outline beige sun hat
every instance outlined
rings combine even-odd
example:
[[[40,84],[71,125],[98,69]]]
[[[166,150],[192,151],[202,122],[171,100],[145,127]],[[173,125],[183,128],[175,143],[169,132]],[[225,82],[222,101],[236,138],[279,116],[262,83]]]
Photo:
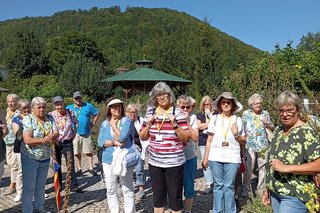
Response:
[[[107,109],[108,108],[112,105],[117,104],[123,104],[124,102],[119,99],[115,99],[111,100],[107,105]]]
[[[213,105],[218,111],[219,107],[218,109],[218,104],[221,98],[225,98],[231,100],[233,100],[234,101],[236,105],[235,108],[234,113],[238,113],[239,112],[243,109],[243,105],[237,100],[238,99],[232,96],[234,95],[230,92],[223,92],[223,93],[219,95],[213,103]]]

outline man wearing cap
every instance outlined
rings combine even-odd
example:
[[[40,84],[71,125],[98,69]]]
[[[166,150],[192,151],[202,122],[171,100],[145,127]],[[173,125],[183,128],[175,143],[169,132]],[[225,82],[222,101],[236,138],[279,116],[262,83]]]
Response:
[[[91,104],[82,101],[82,95],[80,91],[77,91],[73,93],[74,104],[67,106],[67,108],[73,111],[78,121],[77,133],[73,141],[74,149],[74,153],[76,157],[76,160],[78,168],[77,175],[82,175],[81,160],[81,153],[87,154],[88,159],[89,167],[89,172],[94,176],[98,174],[93,170],[93,157],[91,141],[91,129],[96,123],[99,117],[100,113],[98,109]],[[94,117],[91,123],[91,116]]]
[[[54,119],[58,127],[59,133],[58,141],[55,145],[55,148],[57,161],[61,166],[61,162],[62,152],[64,155],[65,159],[67,159],[67,165],[68,163],[68,156],[67,158],[68,151],[71,155],[71,191],[76,192],[83,192],[78,186],[77,179],[75,172],[74,165],[73,143],[72,143],[76,133],[76,128],[77,120],[72,110],[65,109],[64,101],[61,96],[55,96],[52,100],[55,110],[49,113]],[[58,175],[59,182],[62,189],[62,179],[61,168],[59,168]]]

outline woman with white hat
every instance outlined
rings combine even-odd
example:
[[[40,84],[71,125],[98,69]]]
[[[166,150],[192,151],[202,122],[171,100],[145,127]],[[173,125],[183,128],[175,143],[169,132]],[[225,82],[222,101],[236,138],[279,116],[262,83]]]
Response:
[[[98,145],[103,148],[102,161],[103,169],[107,191],[107,199],[109,208],[111,213],[120,213],[120,205],[117,190],[117,179],[119,177],[123,192],[124,198],[124,213],[131,213],[136,212],[135,206],[133,182],[133,173],[134,167],[123,167],[119,166],[122,175],[115,174],[114,163],[119,157],[119,155],[115,153],[119,150],[117,147],[126,148],[130,148],[132,144],[133,133],[132,129],[134,128],[132,120],[125,116],[124,102],[119,99],[112,99],[107,102],[106,118],[101,125],[98,141]],[[125,169],[127,172],[122,173]]]
[[[207,168],[209,164],[212,172],[214,183],[214,187],[213,191],[214,195],[213,204],[213,212],[230,212],[235,213],[237,212],[235,200],[235,179],[241,162],[240,151],[240,144],[246,139],[242,135],[242,122],[241,118],[235,115],[243,109],[242,104],[229,92],[222,92],[213,103],[214,107],[221,113],[212,117],[208,126],[208,136],[205,153],[203,161],[203,167]]]

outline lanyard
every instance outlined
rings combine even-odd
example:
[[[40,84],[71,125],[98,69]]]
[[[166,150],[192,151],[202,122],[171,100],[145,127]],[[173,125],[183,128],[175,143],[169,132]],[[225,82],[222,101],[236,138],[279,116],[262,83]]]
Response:
[[[259,129],[260,125],[260,115],[255,115],[254,113],[254,123],[256,127],[256,129]]]
[[[56,112],[57,119],[58,127],[63,130],[65,128],[66,124],[67,116],[67,112],[66,115],[64,117],[64,119],[60,119],[60,117],[64,116],[62,115],[57,111]]]
[[[229,119],[229,121],[228,126],[226,131],[225,132],[224,125],[224,116],[225,118],[224,114],[220,115],[222,116],[222,125],[223,133],[225,141],[226,141],[228,131],[229,131],[230,126],[232,118],[232,115],[230,115],[228,119]]]
[[[74,113],[77,119],[79,117],[77,116],[81,113],[82,105],[81,107],[77,107],[75,103],[74,106]],[[76,113],[76,108],[78,108],[78,110]]]
[[[13,112],[9,109],[7,109],[7,113],[6,118],[7,125],[13,124],[12,123],[12,119],[15,114],[15,112]]]
[[[171,106],[165,113],[165,115],[162,121],[161,126],[157,121],[157,129],[160,134],[160,131],[165,121],[169,111],[171,108]],[[160,111],[159,113],[160,109],[161,108],[157,107],[156,111],[156,115],[158,118]]]
[[[51,126],[49,125],[45,125],[44,127],[45,122],[46,124],[47,119],[45,117],[45,121],[43,122],[39,119],[32,113],[33,115],[36,119],[38,125],[41,131],[44,135],[44,137],[48,135],[49,135],[49,134],[51,131]],[[45,127],[45,126],[48,128],[47,130]]]

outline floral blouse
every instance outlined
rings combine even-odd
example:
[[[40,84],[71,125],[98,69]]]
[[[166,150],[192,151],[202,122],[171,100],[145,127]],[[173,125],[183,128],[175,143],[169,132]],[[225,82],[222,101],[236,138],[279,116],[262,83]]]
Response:
[[[320,157],[320,142],[318,134],[307,124],[294,128],[287,136],[283,132],[283,126],[277,127],[274,132],[274,136],[269,153],[268,162],[272,159],[278,159],[287,165],[291,165],[302,164],[314,161]],[[280,195],[296,197],[306,203],[310,198],[308,194],[304,192],[304,186],[313,182],[313,178],[312,175],[303,175],[287,173],[281,173],[273,170],[269,162],[266,165],[266,184],[268,189]],[[313,183],[313,187],[316,187]]]
[[[263,110],[260,115],[257,115],[250,109],[243,112],[242,118],[245,134],[247,135],[246,148],[250,151],[259,152],[266,148],[268,145],[268,140],[265,128],[263,122],[263,120],[265,120],[273,126],[268,112]]]
[[[32,133],[32,137],[35,138],[42,138],[51,133],[55,131],[59,131],[54,120],[51,115],[46,115],[46,119],[44,123],[38,120],[37,119],[33,114],[28,114],[30,115],[25,116],[23,120],[23,132],[31,131]],[[50,157],[52,151],[51,149],[51,145],[49,144],[41,144],[33,146],[23,143],[22,145],[21,152],[31,158],[39,161],[48,160]]]

